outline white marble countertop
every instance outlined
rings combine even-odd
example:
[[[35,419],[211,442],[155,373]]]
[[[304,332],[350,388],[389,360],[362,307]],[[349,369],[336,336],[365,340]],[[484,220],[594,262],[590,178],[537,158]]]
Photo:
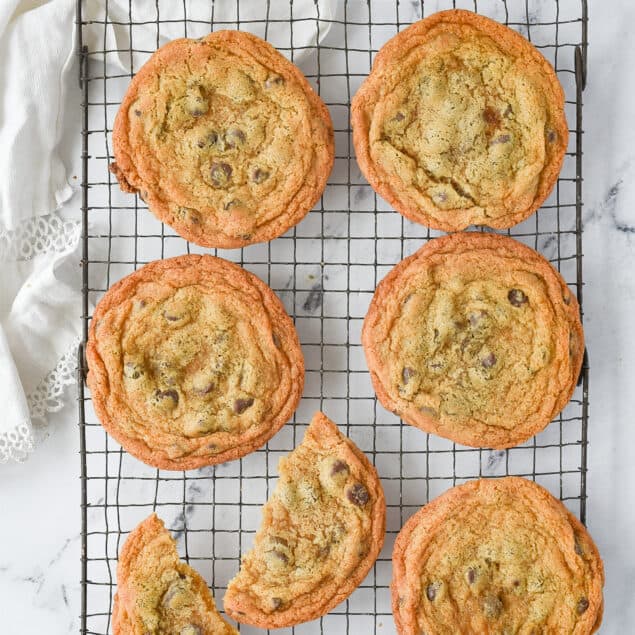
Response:
[[[635,21],[635,5],[624,0],[609,3],[590,2],[588,83],[584,95],[584,227],[585,327],[590,363],[590,401],[588,497],[587,524],[606,562],[605,615],[601,633],[614,634],[632,632],[635,628],[635,462],[632,457],[635,445],[633,382],[635,375],[635,338],[632,324],[635,313],[635,276],[633,266],[635,251],[635,127],[633,123],[635,44],[631,26]],[[0,507],[3,517],[0,527],[0,632],[5,633],[43,633],[54,635],[79,632],[80,522],[79,440],[75,402],[70,399],[64,410],[54,415],[35,454],[25,463],[0,466]],[[70,174],[80,176],[79,153],[76,146],[78,94],[70,93],[66,155]],[[68,208],[78,210],[77,193]]]

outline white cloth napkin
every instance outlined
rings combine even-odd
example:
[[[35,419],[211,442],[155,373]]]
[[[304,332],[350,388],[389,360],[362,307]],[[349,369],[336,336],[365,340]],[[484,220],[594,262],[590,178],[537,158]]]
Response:
[[[58,367],[76,344],[80,329],[80,296],[55,274],[79,241],[79,221],[63,221],[55,212],[72,194],[58,150],[62,131],[62,117],[66,94],[66,77],[72,64],[74,0],[3,0],[0,4],[0,194],[0,399],[3,409],[0,419],[0,463],[10,459],[23,460],[33,447],[32,416],[43,417],[47,411],[60,409],[59,395],[64,384],[73,381],[72,372],[60,375]]]
[[[77,200],[56,212],[73,195],[59,151],[69,82],[77,82],[75,27],[75,0],[0,0],[0,218],[0,403],[4,405],[0,421],[0,462],[24,459],[34,447],[32,420],[62,407],[64,386],[74,382],[75,356],[81,328],[81,301],[78,284],[70,284],[60,271],[78,262],[77,248],[81,230]],[[135,72],[148,56],[147,52],[128,55],[130,32],[127,22],[134,21],[135,48],[150,51],[157,47],[156,19],[162,20],[158,45],[185,34],[182,20],[185,15],[192,20],[187,35],[196,38],[208,32],[212,13],[217,28],[236,28],[238,18],[244,26],[283,50],[291,45],[288,17],[291,5],[271,3],[270,23],[266,33],[264,27],[265,5],[259,0],[241,0],[237,16],[235,2],[119,0],[83,0],[83,38],[90,51],[125,51],[106,54],[107,70],[122,69],[129,73],[132,60]],[[328,21],[334,17],[336,0],[295,0],[292,7],[295,22],[293,31],[294,61],[301,64],[309,46],[325,37],[329,29]],[[75,133],[79,148],[79,120]],[[91,55],[91,62],[100,61],[98,55]]]
[[[86,23],[83,32],[84,42],[91,51],[108,50],[107,63],[129,72],[131,63],[129,22],[134,22],[134,50],[132,59],[135,71],[148,59],[148,53],[171,40],[185,36],[183,18],[189,19],[187,37],[196,38],[209,33],[211,20],[215,25],[215,30],[240,28],[266,39],[290,58],[289,51],[284,50],[294,44],[294,62],[298,64],[310,53],[309,47],[324,39],[328,32],[336,12],[337,0],[295,0],[291,3],[285,2],[270,2],[269,21],[266,29],[264,19],[267,15],[266,3],[262,0],[228,0],[211,2],[199,0],[159,0],[155,2],[148,0],[108,0],[85,0],[82,5],[82,21]],[[290,18],[294,19],[292,39],[289,24]],[[157,42],[157,19],[161,21],[159,37]],[[100,56],[91,54],[91,60],[97,60]]]

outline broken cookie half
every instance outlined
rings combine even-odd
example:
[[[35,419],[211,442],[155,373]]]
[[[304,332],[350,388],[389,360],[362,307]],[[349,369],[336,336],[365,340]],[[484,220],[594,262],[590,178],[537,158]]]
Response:
[[[279,479],[275,490],[264,506],[262,525],[256,534],[254,548],[244,555],[239,573],[229,584],[224,600],[225,612],[238,621],[264,628],[280,628],[302,623],[324,615],[350,595],[365,577],[377,558],[383,545],[385,530],[385,498],[378,475],[366,456],[322,413],[318,411],[313,418],[300,445],[279,463]]]
[[[238,631],[221,617],[205,581],[196,571],[179,559],[175,541],[156,514],[152,514],[132,531],[123,547],[120,555],[117,574],[118,588],[113,607],[113,635],[145,635],[150,633],[158,635],[237,635]]]

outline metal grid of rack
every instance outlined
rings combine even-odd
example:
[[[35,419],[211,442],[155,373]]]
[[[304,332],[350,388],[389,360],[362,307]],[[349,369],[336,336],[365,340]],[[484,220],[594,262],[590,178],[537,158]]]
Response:
[[[384,2],[380,0],[210,1],[194,0],[145,2],[105,0],[94,15],[78,0],[77,19],[83,100],[83,323],[86,336],[92,308],[111,284],[151,260],[186,253],[215,253],[238,263],[259,276],[278,293],[296,324],[306,360],[306,388],[296,416],[263,448],[239,461],[180,474],[147,467],[123,451],[101,428],[84,385],[85,361],[80,346],[78,367],[82,495],[82,584],[81,633],[111,633],[111,606],[116,587],[117,554],[128,533],[154,509],[177,538],[180,554],[204,575],[221,608],[225,586],[238,569],[240,554],[248,550],[258,525],[260,509],[275,482],[277,460],[295,447],[314,411],[321,408],[366,452],[380,472],[388,504],[386,544],[377,562],[358,590],[326,617],[282,633],[394,633],[389,594],[391,551],[395,536],[407,518],[430,499],[454,485],[479,476],[523,475],[544,485],[585,521],[588,371],[587,358],[573,400],[545,431],[521,446],[503,452],[462,447],[407,426],[376,403],[360,345],[361,324],[376,284],[398,262],[438,233],[405,220],[376,195],[362,177],[355,160],[349,121],[350,99],[368,73],[375,53],[390,37],[415,20],[447,7],[467,8],[494,18],[526,35],[554,65],[565,90],[571,140],[557,187],[538,213],[505,233],[539,250],[557,267],[582,302],[581,195],[582,93],[585,81],[587,12],[586,1],[493,0]],[[122,193],[107,168],[112,159],[111,129],[116,111],[131,77],[158,46],[175,37],[197,37],[221,28],[248,30],[268,40],[300,67],[329,107],[335,125],[336,163],[321,201],[298,226],[272,242],[230,251],[205,250],[190,244],[156,220],[139,197]],[[241,634],[258,631],[242,626]]]

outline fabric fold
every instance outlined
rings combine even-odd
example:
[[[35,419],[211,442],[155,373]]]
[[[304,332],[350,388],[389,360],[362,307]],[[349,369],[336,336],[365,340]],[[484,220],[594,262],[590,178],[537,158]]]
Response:
[[[60,153],[71,82],[77,82],[75,9],[77,0],[6,0],[0,4],[0,147],[0,277],[0,386],[0,400],[9,405],[0,419],[0,461],[23,458],[34,448],[31,421],[61,408],[64,386],[75,380],[71,371],[81,331],[81,296],[77,264],[81,226],[78,202],[69,201],[73,194]],[[235,3],[202,3],[195,0],[170,3],[87,0],[82,1],[83,42],[91,50],[90,65],[97,64],[104,75],[119,75],[136,72],[151,52],[169,40],[183,36],[200,37],[214,28],[245,28],[268,40],[289,57],[292,38],[286,20],[272,20],[265,31],[265,22],[252,20],[262,15],[262,8],[254,3],[242,3],[238,17]],[[297,21],[293,32],[294,62],[301,65],[317,41],[325,38],[335,13],[335,0],[296,0],[291,10],[303,19]],[[79,157],[80,118],[72,122]],[[107,233],[107,227],[94,227],[93,233]],[[102,287],[106,280],[92,280],[93,286]],[[99,91],[102,86],[92,82],[88,89]],[[129,51],[131,32],[134,38],[134,53]],[[183,18],[191,19],[186,28]],[[162,22],[157,34],[157,20]]]

